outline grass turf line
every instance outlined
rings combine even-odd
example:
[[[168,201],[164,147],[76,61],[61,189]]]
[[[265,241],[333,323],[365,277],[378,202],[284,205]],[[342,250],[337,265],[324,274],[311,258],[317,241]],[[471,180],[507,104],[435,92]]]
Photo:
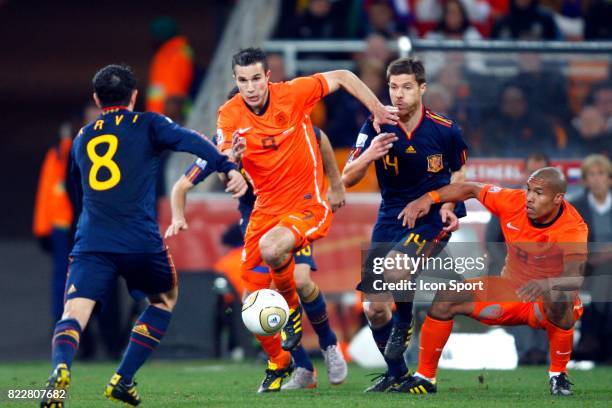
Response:
[[[268,407],[273,406],[300,407],[327,406],[347,407],[396,407],[417,406],[421,407],[532,406],[609,406],[612,399],[612,367],[599,367],[590,371],[570,371],[570,378],[574,383],[575,396],[567,398],[549,396],[546,367],[527,367],[509,371],[475,371],[442,370],[438,377],[438,394],[425,396],[382,394],[364,394],[363,390],[371,383],[368,374],[377,371],[351,366],[346,384],[331,387],[328,383],[324,366],[318,361],[319,387],[312,390],[287,391],[265,395],[256,395],[256,390],[263,377],[264,366],[253,363],[233,364],[221,361],[175,361],[169,362],[155,361],[146,365],[137,375],[138,388],[145,407]],[[72,385],[66,407],[102,407],[123,406],[114,404],[103,397],[104,386],[116,368],[116,364],[75,362],[72,372]],[[32,400],[7,400],[8,389],[42,389],[49,372],[49,363],[41,362],[0,364],[0,407],[35,406]]]

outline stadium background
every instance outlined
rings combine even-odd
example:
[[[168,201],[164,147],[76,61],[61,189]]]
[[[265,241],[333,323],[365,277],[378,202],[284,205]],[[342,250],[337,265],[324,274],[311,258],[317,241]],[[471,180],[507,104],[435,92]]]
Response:
[[[569,198],[582,195],[580,164],[589,153],[609,154],[612,149],[612,89],[610,85],[612,45],[605,27],[597,29],[598,18],[610,14],[609,2],[544,1],[557,26],[554,36],[535,30],[517,42],[495,29],[496,21],[511,13],[507,1],[466,1],[472,21],[468,31],[452,35],[436,29],[441,7],[438,1],[230,1],[130,2],[108,1],[103,3],[18,1],[0,0],[0,49],[4,57],[0,71],[1,149],[0,173],[4,179],[0,216],[0,307],[6,317],[0,343],[0,361],[47,359],[52,323],[50,308],[51,261],[32,234],[32,217],[41,164],[47,150],[58,141],[59,126],[69,121],[75,134],[80,125],[82,110],[91,93],[90,79],[97,68],[113,61],[131,64],[140,80],[140,100],[137,109],[143,109],[151,60],[155,56],[150,25],[158,16],[168,16],[176,22],[193,50],[196,83],[182,121],[208,135],[214,135],[214,112],[231,86],[229,56],[240,47],[257,44],[274,54],[273,74],[279,79],[330,69],[349,68],[355,72],[383,99],[388,99],[382,71],[387,60],[410,50],[425,61],[430,86],[425,105],[459,121],[471,150],[468,179],[520,185],[527,154],[544,153],[563,169],[571,183]],[[232,202],[219,192],[214,179],[190,196],[188,211],[191,230],[170,242],[181,276],[181,298],[172,329],[158,355],[175,358],[229,357],[227,326],[241,326],[225,313],[230,297],[214,268],[229,248],[220,241],[225,230],[239,218]],[[347,341],[361,324],[352,287],[359,274],[359,251],[368,238],[377,205],[375,181],[371,176],[348,195],[348,204],[338,215],[329,237],[317,244],[315,254],[321,270],[314,278],[329,296],[333,325]],[[349,147],[368,113],[346,94],[331,95],[313,114],[314,120],[328,133],[342,168]],[[488,214],[471,202],[472,215],[455,240],[483,241]],[[110,334],[92,324],[90,359],[116,358],[117,346],[99,340]],[[167,192],[191,158],[179,155],[168,157],[164,183]],[[138,307],[119,289],[121,333],[129,327],[129,318]],[[159,210],[162,230],[169,222],[167,200],[161,193]],[[238,343],[250,352],[248,336],[238,336]],[[412,41],[400,43],[396,39],[407,34]],[[306,337],[306,345],[314,346],[312,337]],[[496,30],[499,38],[489,41]],[[461,43],[462,37],[476,42]],[[469,325],[465,330],[482,330]]]

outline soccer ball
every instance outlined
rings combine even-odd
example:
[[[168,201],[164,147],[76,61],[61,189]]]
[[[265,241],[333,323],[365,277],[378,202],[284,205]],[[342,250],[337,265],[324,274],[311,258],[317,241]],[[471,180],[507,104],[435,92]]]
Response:
[[[268,336],[272,335],[280,331],[284,327],[287,322],[289,314],[289,308],[287,303],[283,296],[274,290],[268,289],[261,289],[250,294],[245,300],[242,309],[242,319],[248,330],[257,335]]]

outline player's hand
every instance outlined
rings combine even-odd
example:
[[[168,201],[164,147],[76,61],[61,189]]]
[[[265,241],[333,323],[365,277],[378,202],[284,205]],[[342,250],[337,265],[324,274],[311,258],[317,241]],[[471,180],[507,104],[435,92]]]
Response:
[[[248,188],[247,182],[241,174],[241,173],[236,170],[231,170],[227,173],[228,179],[228,183],[227,183],[225,191],[231,193],[233,198],[238,198],[243,196],[246,192]]]
[[[334,212],[345,205],[346,191],[344,185],[340,184],[339,186],[330,188],[327,197],[332,207],[332,212]]]
[[[454,211],[448,208],[442,207],[439,212],[443,223],[446,226],[442,229],[447,232],[456,232],[459,228],[459,220]]]
[[[188,225],[185,219],[184,218],[182,219],[173,219],[172,222],[165,232],[165,238],[167,238],[178,235],[178,233],[182,230],[186,230],[188,229]]]
[[[398,141],[398,137],[393,133],[380,133],[373,139],[370,145],[363,154],[367,156],[370,161],[375,161],[385,156],[389,151],[392,147],[394,142]]]
[[[372,109],[372,113],[374,117],[373,125],[376,132],[380,132],[380,126],[383,124],[396,125],[399,119],[398,114],[399,110],[397,107],[385,105],[379,103],[373,111]]]
[[[241,161],[243,155],[246,150],[246,138],[242,136],[242,135],[237,129],[232,136],[232,145],[231,150],[232,160],[237,163],[237,162]]]
[[[402,226],[410,228],[408,229],[414,228],[417,219],[429,213],[430,208],[433,202],[431,198],[426,194],[418,199],[411,202],[401,211],[397,218],[402,220]]]
[[[532,302],[536,301],[540,297],[551,290],[550,284],[547,279],[541,279],[537,280],[532,280],[528,282],[523,286],[517,290],[517,294],[520,299],[525,302]]]

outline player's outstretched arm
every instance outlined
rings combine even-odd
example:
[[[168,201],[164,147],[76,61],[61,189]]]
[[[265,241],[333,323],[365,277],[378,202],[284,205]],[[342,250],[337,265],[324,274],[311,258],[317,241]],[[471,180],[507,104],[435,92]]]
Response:
[[[459,227],[459,223],[458,218],[454,212],[455,202],[445,202],[440,209],[440,213],[443,224],[445,225],[444,230],[450,232],[456,231]],[[464,164],[460,169],[456,171],[451,173],[451,177],[450,184],[460,183],[465,181],[465,172],[466,168]]]
[[[195,185],[186,177],[182,175],[173,186],[170,199],[172,216],[172,220],[170,225],[165,232],[165,239],[177,235],[182,230],[188,230],[188,225],[185,216],[186,198],[187,194]]]
[[[399,119],[398,109],[392,106],[386,106],[381,103],[373,92],[353,73],[347,70],[335,70],[322,73],[328,84],[329,89],[329,93],[335,92],[341,87],[362,102],[374,116],[374,128],[380,133],[380,124],[386,124],[395,125]]]
[[[351,187],[355,185],[365,177],[369,164],[385,156],[392,147],[394,142],[398,140],[397,136],[392,133],[381,133],[374,138],[368,148],[359,155],[357,157],[351,158],[344,168],[342,175],[342,181],[345,187]]]
[[[328,198],[334,212],[345,204],[345,196],[346,192],[342,180],[333,149],[327,135],[321,129],[320,134],[321,134],[320,149],[325,173],[330,181],[330,189],[328,192]]]
[[[437,190],[429,192],[417,199],[409,203],[398,216],[398,219],[402,219],[402,225],[409,228],[413,228],[417,219],[427,214],[433,204],[443,202],[452,202],[463,201],[472,198],[478,198],[480,192],[484,185],[480,183],[470,182],[463,182],[461,183],[449,184]]]

